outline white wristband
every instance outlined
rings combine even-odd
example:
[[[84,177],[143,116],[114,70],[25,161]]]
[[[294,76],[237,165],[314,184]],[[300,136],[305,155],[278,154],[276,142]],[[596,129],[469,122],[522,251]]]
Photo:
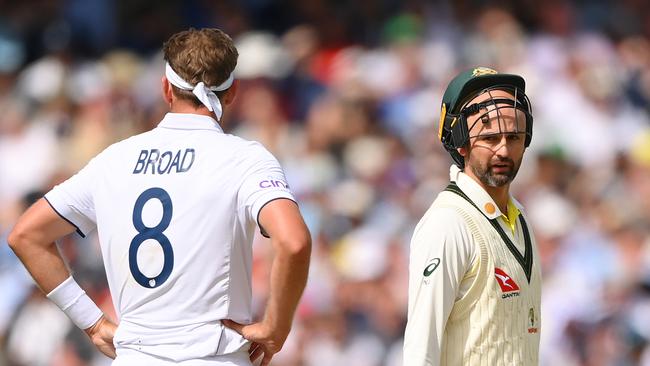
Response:
[[[72,320],[75,325],[81,329],[87,329],[96,323],[101,317],[103,313],[91,299],[87,296],[85,292],[77,283],[71,276],[63,282],[46,296],[57,305]]]

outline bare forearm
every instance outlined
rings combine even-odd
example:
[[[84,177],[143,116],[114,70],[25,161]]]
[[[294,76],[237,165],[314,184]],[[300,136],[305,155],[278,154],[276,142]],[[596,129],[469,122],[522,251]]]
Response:
[[[276,253],[272,265],[270,277],[270,292],[265,315],[265,320],[276,329],[290,329],[293,316],[307,281],[310,253],[310,247],[306,246],[304,249],[295,253]]]
[[[27,269],[41,290],[46,294],[50,292],[70,276],[70,274],[55,244],[51,243],[48,245],[41,245],[32,243],[27,239],[15,239],[14,242],[10,242],[10,246]]]
[[[56,240],[75,231],[73,226],[58,216],[44,199],[40,199],[25,212],[11,232],[8,239],[9,245],[23,263],[43,292],[49,293],[70,276],[69,272],[55,244]]]
[[[260,225],[268,232],[275,253],[270,274],[270,291],[263,322],[265,327],[269,327],[272,333],[276,333],[276,340],[281,347],[290,330],[293,316],[307,280],[311,250],[311,236],[302,218],[295,202],[284,199],[278,199],[267,204],[260,212]]]
[[[109,321],[104,319],[101,311],[72,278],[61,256],[55,243],[58,239],[73,232],[74,226],[59,216],[43,198],[31,206],[19,220],[9,235],[8,240],[9,245],[30,273],[39,287],[80,329],[84,329],[99,349],[110,357],[115,357],[112,339],[115,325]]]

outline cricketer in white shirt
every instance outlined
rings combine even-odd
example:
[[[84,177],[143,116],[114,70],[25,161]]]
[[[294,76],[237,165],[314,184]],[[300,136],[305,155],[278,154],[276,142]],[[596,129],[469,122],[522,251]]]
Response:
[[[120,323],[114,338],[117,355],[114,365],[178,363],[189,360],[206,360],[213,356],[231,354],[244,348],[248,342],[235,331],[222,325],[221,319],[230,319],[243,324],[251,324],[251,281],[252,241],[260,210],[268,203],[277,199],[294,199],[278,161],[261,144],[223,133],[217,121],[205,115],[169,113],[155,129],[114,144],[94,158],[81,171],[46,194],[45,198],[52,208],[83,236],[97,229],[109,286]]]
[[[231,38],[218,29],[190,29],[173,35],[163,47],[167,63],[162,81],[162,97],[171,110],[155,129],[114,144],[94,158],[77,174],[56,187],[24,213],[8,236],[9,244],[43,291],[79,328],[84,330],[98,350],[115,360],[112,366],[133,365],[174,365],[247,366],[260,357],[262,365],[266,366],[282,347],[290,331],[293,316],[306,282],[311,248],[310,236],[277,160],[259,144],[223,133],[220,124],[224,106],[233,102],[238,84],[233,75],[237,54]],[[119,327],[105,316],[72,277],[54,242],[75,230],[81,235],[97,230],[111,294],[119,319]],[[269,277],[269,292],[265,310],[261,320],[253,320],[251,308],[252,241],[256,223],[275,250]],[[186,82],[171,66],[170,61],[189,75],[200,74],[214,77],[218,70],[230,70],[230,75],[219,85],[208,85],[203,81]],[[183,57],[187,54],[198,56],[189,61]]]
[[[220,342],[223,329],[219,319],[230,319],[243,323],[251,323],[251,278],[252,240],[259,211],[267,203],[280,197],[294,200],[278,161],[258,143],[225,134],[215,120],[207,116],[168,113],[155,129],[114,144],[94,158],[78,173],[46,194],[45,198],[60,215],[76,226],[79,234],[84,235],[97,228],[108,282],[120,323],[114,340],[118,357],[134,352],[169,358],[178,361],[231,352],[240,348],[245,342],[239,335]]]

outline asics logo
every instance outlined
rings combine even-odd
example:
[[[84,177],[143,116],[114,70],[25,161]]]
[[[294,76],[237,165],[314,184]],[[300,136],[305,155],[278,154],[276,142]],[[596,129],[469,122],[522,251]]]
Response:
[[[440,262],[440,259],[438,258],[434,258],[425,268],[423,272],[423,276],[426,277],[430,276],[435,270],[438,266]]]

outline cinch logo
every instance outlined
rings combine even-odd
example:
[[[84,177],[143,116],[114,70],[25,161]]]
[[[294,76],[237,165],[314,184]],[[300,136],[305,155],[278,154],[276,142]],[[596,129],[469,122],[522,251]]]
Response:
[[[495,277],[503,293],[507,293],[517,291],[519,290],[519,287],[509,275],[499,268],[495,268]],[[518,296],[518,293],[514,294],[503,295],[502,298],[514,296]]]
[[[262,188],[280,187],[283,188],[289,188],[288,184],[280,180],[274,180],[270,179],[268,180],[264,180],[259,183],[259,187]]]

